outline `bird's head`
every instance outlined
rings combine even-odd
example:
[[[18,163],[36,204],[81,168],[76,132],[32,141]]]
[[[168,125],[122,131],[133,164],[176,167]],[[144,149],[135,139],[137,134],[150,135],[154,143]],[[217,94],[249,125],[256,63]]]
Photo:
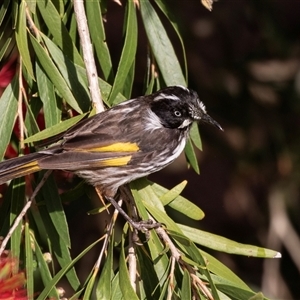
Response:
[[[207,114],[205,106],[200,100],[198,94],[194,91],[186,88],[182,86],[171,86],[163,89],[151,95],[152,97],[151,105],[151,109],[159,119],[160,123],[165,127],[170,128],[188,129],[194,121],[207,123],[213,125],[221,130],[223,130],[221,126],[212,118]]]

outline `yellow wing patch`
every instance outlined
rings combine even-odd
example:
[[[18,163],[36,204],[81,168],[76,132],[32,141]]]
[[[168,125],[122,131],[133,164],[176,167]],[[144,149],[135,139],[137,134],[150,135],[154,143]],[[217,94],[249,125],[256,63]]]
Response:
[[[98,162],[97,165],[100,167],[110,167],[125,166],[130,161],[131,157],[132,156],[123,156],[125,157],[121,157],[109,159],[103,160]]]
[[[28,163],[19,167],[17,167],[14,173],[15,176],[17,177],[21,176],[25,176],[25,175],[33,173],[38,171],[42,169],[38,166],[38,162],[37,161],[33,161],[33,162]]]
[[[125,143],[120,142],[109,145],[100,147],[92,148],[88,149],[88,151],[95,152],[137,152],[139,149],[137,143],[131,143],[129,142]]]

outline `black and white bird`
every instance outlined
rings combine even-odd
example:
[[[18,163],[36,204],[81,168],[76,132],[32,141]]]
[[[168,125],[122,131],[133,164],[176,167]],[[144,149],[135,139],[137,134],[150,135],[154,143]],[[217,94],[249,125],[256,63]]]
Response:
[[[72,127],[59,137],[60,143],[40,151],[5,161],[0,163],[0,184],[12,179],[45,169],[63,170],[73,172],[100,191],[102,196],[113,203],[119,187],[134,180],[158,171],[162,169],[174,161],[184,149],[192,123],[195,122],[211,124],[222,130],[221,126],[207,114],[205,106],[200,100],[196,92],[181,86],[172,86],[160,90],[150,95],[140,97],[126,101],[112,108],[80,122]]]

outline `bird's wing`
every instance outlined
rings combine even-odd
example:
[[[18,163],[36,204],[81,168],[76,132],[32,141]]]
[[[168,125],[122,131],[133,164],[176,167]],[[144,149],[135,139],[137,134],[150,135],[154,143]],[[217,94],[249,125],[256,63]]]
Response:
[[[138,118],[128,121],[127,116],[125,116],[113,111],[107,111],[80,122],[67,131],[64,135],[61,145],[49,148],[41,152],[45,154],[50,154],[39,160],[39,167],[47,169],[60,169],[69,170],[90,169],[111,166],[120,166],[127,165],[133,155],[140,151],[139,142],[141,133],[135,129],[127,131],[130,124],[136,124],[140,122]],[[59,146],[60,151],[56,151]]]

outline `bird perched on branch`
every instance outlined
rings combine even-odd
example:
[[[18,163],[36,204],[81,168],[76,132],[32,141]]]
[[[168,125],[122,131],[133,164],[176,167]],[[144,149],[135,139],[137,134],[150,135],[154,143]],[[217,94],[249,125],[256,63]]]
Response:
[[[162,169],[174,161],[184,149],[192,123],[199,122],[211,124],[222,130],[221,126],[207,114],[205,106],[200,100],[196,92],[181,86],[172,86],[160,90],[150,95],[140,97],[126,101],[114,107],[82,121],[67,130],[60,138],[60,143],[40,151],[16,158],[7,160],[0,163],[0,184],[12,179],[36,172],[43,169],[50,169],[70,171],[85,179],[87,183],[96,187],[97,191],[120,211],[120,208],[115,200],[119,187],[134,180],[158,171]],[[133,222],[126,214],[126,219],[137,228],[137,222]],[[125,213],[121,208],[121,214]]]

